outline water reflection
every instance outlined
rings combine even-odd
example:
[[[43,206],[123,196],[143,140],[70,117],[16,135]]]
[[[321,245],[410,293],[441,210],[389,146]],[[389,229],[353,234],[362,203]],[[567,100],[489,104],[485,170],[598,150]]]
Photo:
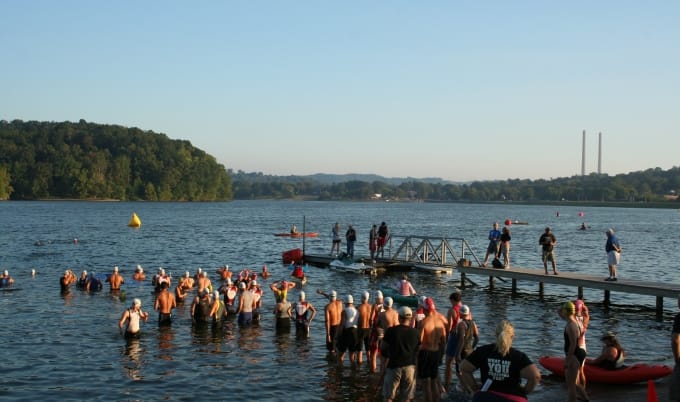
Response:
[[[158,344],[159,352],[158,357],[161,359],[170,361],[173,360],[173,355],[175,351],[174,339],[175,337],[175,330],[169,326],[159,327],[158,338]]]
[[[122,366],[125,370],[125,374],[131,379],[136,381],[144,379],[141,373],[143,366],[143,349],[140,342],[140,339],[127,339],[126,344],[123,351],[123,355],[127,357],[127,361],[123,362]]]

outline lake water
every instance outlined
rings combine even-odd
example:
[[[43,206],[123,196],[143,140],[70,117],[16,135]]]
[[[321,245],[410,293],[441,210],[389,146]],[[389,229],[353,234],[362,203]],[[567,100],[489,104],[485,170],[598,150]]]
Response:
[[[131,274],[138,263],[151,275],[161,266],[175,276],[202,267],[217,282],[216,268],[227,263],[235,270],[268,265],[273,274],[269,281],[284,279],[290,272],[280,262],[280,252],[300,246],[302,241],[275,237],[271,234],[286,231],[295,223],[301,230],[304,216],[307,230],[320,232],[319,238],[306,240],[307,253],[329,253],[331,224],[353,224],[358,231],[357,254],[367,256],[367,235],[371,225],[386,221],[394,235],[465,237],[479,258],[483,257],[491,222],[508,218],[529,221],[529,225],[512,225],[511,264],[542,269],[537,241],[546,224],[552,227],[557,239],[558,269],[607,276],[604,230],[613,226],[624,248],[619,277],[668,282],[680,282],[676,266],[677,249],[667,245],[677,243],[680,215],[676,210],[411,203],[358,203],[274,201],[238,201],[226,203],[13,202],[0,202],[0,269],[8,269],[21,290],[0,293],[2,360],[0,367],[0,398],[15,400],[298,400],[305,401],[376,400],[377,377],[364,368],[339,368],[327,359],[322,311],[326,300],[315,293],[315,289],[337,290],[340,295],[353,294],[358,301],[363,290],[372,292],[397,280],[397,274],[374,277],[355,276],[312,267],[305,288],[309,299],[320,311],[308,339],[297,339],[294,333],[276,336],[269,311],[274,303],[271,292],[265,291],[263,320],[259,325],[242,329],[229,321],[222,331],[195,331],[190,324],[189,303],[179,306],[171,329],[158,331],[150,284],[132,282]],[[483,279],[471,277],[483,286],[466,289],[462,294],[480,328],[482,344],[491,342],[495,323],[505,317],[517,327],[514,345],[536,362],[540,355],[561,355],[563,323],[555,313],[560,304],[575,297],[576,289],[546,284],[546,298],[539,300],[536,283],[520,283],[518,297],[510,294],[509,285],[498,282],[495,292],[489,292]],[[675,300],[666,300],[663,321],[655,320],[653,297],[613,293],[610,310],[601,305],[602,291],[583,290],[592,315],[588,346],[592,354],[600,350],[599,335],[609,330],[618,333],[630,360],[673,365],[669,342]],[[125,276],[126,302],[104,291],[90,295],[73,289],[69,296],[60,295],[58,281],[65,268],[109,273],[116,264]],[[118,334],[117,321],[134,296],[142,299],[144,310],[153,311],[140,340],[129,344]],[[414,272],[409,275],[419,293],[432,296],[443,313],[448,307],[448,296],[459,279],[459,274],[437,276]],[[594,400],[644,401],[647,384],[621,387],[588,386]],[[566,400],[564,383],[546,374],[542,384],[529,399],[533,401]],[[138,231],[125,226],[134,211],[144,224]],[[657,381],[659,397],[665,398],[666,381]],[[582,221],[588,223],[590,231],[576,230]],[[297,300],[298,290],[293,290],[288,300]],[[453,392],[447,399],[461,399]]]

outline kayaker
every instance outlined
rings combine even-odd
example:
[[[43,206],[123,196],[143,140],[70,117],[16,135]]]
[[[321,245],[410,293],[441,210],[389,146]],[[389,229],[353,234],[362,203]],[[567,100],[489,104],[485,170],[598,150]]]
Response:
[[[587,359],[586,364],[595,365],[608,370],[615,370],[623,367],[625,357],[625,353],[614,333],[608,332],[602,336],[601,340],[604,344],[600,355],[596,359]]]

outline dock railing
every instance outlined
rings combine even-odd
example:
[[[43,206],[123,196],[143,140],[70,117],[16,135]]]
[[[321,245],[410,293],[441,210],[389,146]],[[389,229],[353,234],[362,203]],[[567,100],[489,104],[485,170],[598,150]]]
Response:
[[[457,266],[461,260],[468,260],[473,259],[478,266],[480,262],[467,241],[463,238],[453,238],[430,236],[407,236],[391,235],[388,239],[385,248],[385,258],[412,263],[418,263],[449,266]]]

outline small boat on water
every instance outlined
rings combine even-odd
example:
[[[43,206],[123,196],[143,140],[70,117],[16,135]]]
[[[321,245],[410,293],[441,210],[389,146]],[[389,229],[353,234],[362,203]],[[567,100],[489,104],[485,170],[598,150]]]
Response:
[[[453,274],[453,268],[448,266],[435,265],[425,264],[416,264],[413,268],[418,271],[430,273],[435,274]]]
[[[132,215],[132,216],[129,222],[128,221],[128,226],[134,228],[140,228],[142,224],[140,219],[136,213],[134,211]]]
[[[611,384],[632,384],[660,378],[670,375],[673,371],[672,367],[661,365],[650,365],[642,363],[627,365],[619,369],[609,370],[595,365],[585,364],[584,369],[585,375],[588,382]],[[564,357],[554,357],[544,356],[539,358],[540,364],[555,375],[564,377]]]
[[[318,232],[302,232],[292,233],[289,232],[285,233],[274,233],[274,236],[281,237],[301,238],[302,237],[310,238],[314,237],[318,237]]]
[[[382,292],[385,297],[391,297],[395,303],[401,306],[418,307],[418,296],[404,296],[394,289],[386,287],[387,288],[382,288]]]
[[[335,259],[329,263],[329,268],[339,271],[345,272],[365,274],[368,267],[362,262],[356,262],[350,259]]]

